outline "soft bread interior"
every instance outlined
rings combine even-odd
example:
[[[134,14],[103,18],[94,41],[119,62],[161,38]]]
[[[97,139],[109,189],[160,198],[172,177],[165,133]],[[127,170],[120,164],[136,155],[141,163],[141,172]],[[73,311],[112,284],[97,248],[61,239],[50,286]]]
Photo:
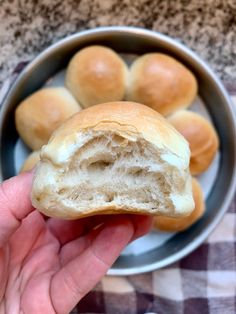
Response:
[[[67,147],[67,152],[65,158],[56,164],[47,152],[47,146],[42,150],[41,159],[35,180],[32,199],[34,206],[48,215],[66,218],[75,218],[95,214],[128,212],[156,214],[175,216],[189,214],[189,203],[194,207],[191,190],[191,180],[188,169],[179,168],[180,158],[169,150],[155,146],[141,137],[131,136],[129,137],[113,131],[87,129],[77,134],[77,139]]]

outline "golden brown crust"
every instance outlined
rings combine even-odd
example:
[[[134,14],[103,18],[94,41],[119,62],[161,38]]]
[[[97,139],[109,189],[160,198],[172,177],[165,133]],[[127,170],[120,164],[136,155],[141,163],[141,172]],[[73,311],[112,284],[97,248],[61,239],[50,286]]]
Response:
[[[45,88],[34,93],[21,102],[18,106],[15,112],[15,117],[16,129],[25,143],[33,150],[37,150],[47,143],[53,131],[63,122],[73,114],[80,110],[80,108],[78,104],[69,92],[64,88]]]
[[[190,164],[190,171],[192,175],[197,175],[201,173],[206,170],[210,165],[214,158],[219,146],[218,136],[212,124],[204,118],[198,114],[190,111],[183,110],[174,114],[168,118],[168,121],[175,127],[178,132],[182,134],[189,143],[191,155]]]
[[[137,103],[124,101],[122,102],[113,102],[101,104],[88,108],[79,112],[66,121],[65,123],[54,132],[47,147],[43,150],[43,154],[46,154],[48,158],[52,159],[54,163],[57,163],[60,158],[60,147],[62,153],[67,144],[76,140],[77,133],[85,130],[91,128],[95,130],[107,130],[111,129],[117,131],[117,133],[124,134],[126,138],[139,137],[143,137],[157,146],[170,149],[171,151],[180,156],[183,162],[186,163],[186,169],[188,166],[188,157],[189,151],[188,144],[180,134],[157,112],[146,106]],[[59,153],[55,156],[55,151]]]
[[[192,184],[193,196],[195,204],[195,207],[191,214],[187,216],[179,218],[175,218],[160,216],[155,217],[154,220],[154,227],[161,231],[172,232],[184,231],[185,230],[191,226],[203,216],[205,209],[205,204],[201,187],[197,180],[194,178],[192,178]]]
[[[128,70],[126,65],[122,59],[112,49],[101,46],[89,46],[79,51],[71,60],[68,67],[66,75],[66,85],[75,97],[82,105],[85,108],[97,104],[110,101],[118,101],[123,99],[126,87]]]
[[[21,173],[25,171],[28,171],[34,168],[37,163],[40,159],[40,151],[35,151],[31,153],[24,162],[23,166],[21,167],[20,172]]]
[[[113,206],[99,207],[95,208],[97,209],[92,209],[83,213],[84,212],[69,211],[71,210],[63,211],[57,211],[53,210],[51,213],[49,210],[45,210],[45,208],[36,208],[40,210],[40,212],[50,217],[59,218],[68,220],[72,220],[84,218],[97,215],[112,215],[125,214],[146,215],[151,215],[155,216],[155,214],[150,213],[145,210],[141,210],[138,208],[130,208],[132,207],[126,208],[122,208],[117,206],[111,205]]]
[[[193,74],[182,64],[175,59],[167,55],[159,53],[148,53],[135,60],[130,69],[129,84],[127,99],[132,101],[136,101],[144,104],[152,108],[162,114],[167,115],[177,110],[177,109],[186,108],[190,105],[196,96],[197,92],[197,82]]]

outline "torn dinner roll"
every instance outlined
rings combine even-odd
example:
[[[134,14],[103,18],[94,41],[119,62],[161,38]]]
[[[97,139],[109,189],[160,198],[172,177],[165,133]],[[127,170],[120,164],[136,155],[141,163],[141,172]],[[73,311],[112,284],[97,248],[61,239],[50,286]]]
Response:
[[[81,111],[68,120],[58,129],[54,132],[48,144],[41,149],[41,160],[38,164],[34,179],[32,191],[32,202],[35,207],[48,216],[74,219],[97,214],[110,214],[127,213],[175,216],[183,216],[188,214],[195,208],[192,196],[191,177],[189,173],[189,163],[190,153],[188,143],[160,114],[144,105],[130,102],[112,102],[94,106]]]

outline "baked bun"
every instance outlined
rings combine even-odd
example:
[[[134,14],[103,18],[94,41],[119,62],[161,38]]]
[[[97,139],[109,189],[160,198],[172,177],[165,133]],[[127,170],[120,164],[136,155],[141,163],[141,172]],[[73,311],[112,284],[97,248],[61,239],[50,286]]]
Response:
[[[35,151],[31,153],[24,162],[24,163],[20,171],[20,173],[25,172],[23,171],[28,171],[34,168],[37,163],[40,159],[40,151]]]
[[[190,153],[188,144],[182,136],[159,114],[146,106],[129,102],[114,102],[97,105],[83,110],[64,123],[60,128],[55,131],[48,144],[41,149],[41,158],[36,171],[32,191],[32,204],[45,214],[49,216],[73,219],[96,214],[116,214],[121,213],[158,214],[174,216],[188,215],[193,209],[194,205],[191,188],[191,177],[189,173],[189,163]]]
[[[119,55],[109,48],[101,46],[89,46],[79,51],[71,60],[68,67],[66,75],[66,85],[77,100],[81,103],[84,108],[97,104],[110,101],[118,101],[124,98],[127,83],[128,71],[127,67],[123,60],[119,56]]]
[[[191,153],[190,166],[190,171],[192,175],[197,175],[205,171],[210,165],[214,158],[219,146],[219,142],[217,134],[214,128],[211,123],[204,118],[198,114],[190,111],[182,110],[169,117],[168,121],[175,127],[178,132],[182,134],[189,143]]]
[[[52,88],[44,88],[32,94],[19,104],[15,112],[15,118],[16,128],[20,136],[27,145],[33,150],[39,150],[43,145],[47,143],[53,131],[63,122],[72,115],[81,109],[79,105],[67,89],[63,87],[56,87]]]
[[[167,115],[181,108],[188,108],[196,96],[197,92],[197,82],[193,74],[182,64],[175,59],[167,55],[160,53],[148,53],[136,59],[133,63],[130,69],[129,84],[127,95],[128,100],[140,102],[154,109],[163,115]]]
[[[202,217],[204,213],[205,209],[205,204],[201,187],[197,180],[194,178],[192,178],[192,188],[194,201],[195,203],[195,207],[191,214],[187,216],[183,217],[175,218],[159,216],[154,218],[154,227],[161,231],[172,232],[184,231],[192,225]]]

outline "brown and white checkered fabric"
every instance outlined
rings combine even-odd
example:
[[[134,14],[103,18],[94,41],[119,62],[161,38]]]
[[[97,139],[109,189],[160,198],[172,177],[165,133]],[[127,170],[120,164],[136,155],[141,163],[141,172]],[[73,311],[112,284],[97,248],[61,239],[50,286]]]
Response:
[[[173,264],[168,267],[145,274],[123,277],[104,277],[101,281],[74,309],[71,313],[74,314],[80,313],[89,314],[107,313],[108,314],[236,314],[236,194],[227,212],[218,226],[204,243],[192,253],[177,263]],[[4,95],[11,83],[6,82],[0,92],[0,99]],[[14,73],[15,77],[25,65],[24,63],[18,65]],[[236,96],[231,96],[236,106]],[[229,91],[234,91],[231,87]]]

